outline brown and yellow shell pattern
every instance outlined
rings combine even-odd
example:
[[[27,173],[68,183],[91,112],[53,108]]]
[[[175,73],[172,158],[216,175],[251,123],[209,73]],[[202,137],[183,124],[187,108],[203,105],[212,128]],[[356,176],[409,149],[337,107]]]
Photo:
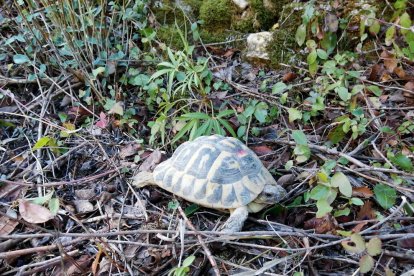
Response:
[[[154,178],[156,183],[162,188],[187,200],[209,208],[230,209],[248,205],[261,193],[266,184],[276,184],[276,182],[257,156],[241,142],[234,138],[225,137],[217,135],[199,137],[193,141],[186,142],[178,147],[171,158],[159,164],[154,171]]]

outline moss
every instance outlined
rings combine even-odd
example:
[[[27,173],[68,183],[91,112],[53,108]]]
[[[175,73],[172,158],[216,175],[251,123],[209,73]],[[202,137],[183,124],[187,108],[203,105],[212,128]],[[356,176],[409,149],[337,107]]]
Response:
[[[200,12],[199,19],[204,20],[204,26],[203,26],[206,30],[215,32],[215,33],[223,31],[230,28],[231,23],[232,7],[230,0],[205,0],[200,8]]]
[[[299,49],[295,39],[295,34],[297,29],[302,22],[301,16],[302,14],[302,9],[299,8],[304,4],[293,3],[285,5],[283,10],[280,15],[279,22],[282,22],[278,29],[274,31],[273,35],[272,40],[269,44],[268,49],[270,60],[271,67],[275,68],[279,68],[281,63],[290,63],[292,58],[294,58]]]
[[[199,18],[200,13],[200,9],[204,1],[202,0],[183,0],[183,2],[191,8],[193,15],[195,18]]]
[[[182,49],[184,46],[178,31],[176,27],[175,26],[165,25],[166,26],[161,26],[157,31],[157,38],[171,48],[176,49]]]

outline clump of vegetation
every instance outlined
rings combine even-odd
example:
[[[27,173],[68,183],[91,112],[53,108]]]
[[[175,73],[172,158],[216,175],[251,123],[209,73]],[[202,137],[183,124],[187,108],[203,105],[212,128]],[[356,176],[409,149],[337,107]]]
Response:
[[[232,6],[230,0],[207,0],[202,3],[200,10],[200,14],[199,19],[204,22],[204,28],[209,31],[222,32],[229,29],[231,24]]]

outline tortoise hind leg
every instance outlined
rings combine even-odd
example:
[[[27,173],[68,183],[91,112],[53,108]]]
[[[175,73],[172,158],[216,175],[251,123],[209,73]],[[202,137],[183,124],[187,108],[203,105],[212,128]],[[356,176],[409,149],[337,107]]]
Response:
[[[225,223],[221,232],[228,233],[240,232],[248,216],[248,212],[247,207],[243,206],[245,207],[240,207],[234,210],[231,214],[229,218]]]

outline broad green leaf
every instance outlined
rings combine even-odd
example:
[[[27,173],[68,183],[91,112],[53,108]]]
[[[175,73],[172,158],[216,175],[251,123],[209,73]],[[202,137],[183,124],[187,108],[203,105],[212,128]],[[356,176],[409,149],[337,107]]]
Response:
[[[93,76],[96,78],[96,77],[104,72],[105,72],[105,67],[99,67],[93,70],[92,71]]]
[[[56,215],[59,209],[59,199],[57,198],[52,198],[48,203],[48,207],[50,211],[53,215]]]
[[[334,187],[338,187],[341,194],[347,197],[351,197],[352,195],[352,187],[346,175],[341,172],[336,172],[331,179],[331,185]]]
[[[343,208],[345,209],[335,211],[334,214],[335,217],[344,216],[348,216],[350,213],[350,209],[348,208]]]
[[[272,94],[279,94],[283,92],[287,89],[288,86],[284,83],[283,82],[279,82],[275,84],[272,88]]]
[[[400,19],[400,23],[402,27],[406,28],[410,28],[412,26],[412,22],[408,13],[406,11],[405,13],[401,15]],[[406,29],[401,29],[401,34],[405,35],[406,34],[410,31]]]
[[[354,234],[352,234],[350,238],[350,241],[345,241],[341,242],[342,245],[347,252],[353,254],[359,254],[365,251],[365,241],[363,237],[360,234],[356,233]]]
[[[36,150],[40,149],[44,147],[50,142],[51,138],[52,137],[47,136],[43,136],[45,137],[40,138],[35,144],[32,149],[33,151]]]
[[[304,44],[306,37],[306,26],[305,24],[301,24],[298,28],[295,35],[296,42],[297,42],[299,46],[302,46]]]
[[[371,26],[369,28],[369,32],[374,35],[377,35],[379,33],[381,26],[380,24],[376,19]]]
[[[372,270],[373,266],[374,268],[375,263],[374,259],[370,256],[369,255],[365,255],[361,257],[359,261],[360,271],[362,273],[367,273]]]
[[[380,254],[381,254],[382,250],[382,240],[377,237],[373,237],[375,238],[370,239],[368,243],[366,243],[367,251],[370,256],[376,256]]]
[[[266,117],[268,113],[268,108],[267,104],[263,103],[258,103],[254,112],[254,115],[257,120],[261,123],[265,123],[266,121]]]
[[[286,170],[290,170],[293,166],[293,160],[288,160],[290,161],[286,162],[285,167]]]
[[[324,185],[318,185],[312,189],[310,193],[310,198],[316,200],[326,199],[328,196],[330,189],[330,188]]]
[[[347,102],[351,98],[351,94],[349,93],[347,88],[342,86],[335,89],[335,90],[342,101]]]
[[[382,95],[382,91],[381,88],[377,87],[379,86],[373,85],[371,85],[367,87],[370,91],[374,93],[374,95],[378,97]]]
[[[30,199],[30,202],[35,204],[42,205],[49,201],[52,197],[54,193],[52,190],[51,192],[44,196],[28,199],[29,201]]]
[[[121,116],[123,116],[124,113],[123,104],[122,102],[116,102],[111,108],[108,112],[108,114],[117,114]]]
[[[392,162],[399,167],[404,170],[410,172],[412,172],[414,169],[412,162],[409,158],[401,153],[397,153],[394,158],[391,159]]]
[[[315,76],[318,70],[318,63],[315,61],[314,63],[310,63],[309,66],[309,73],[312,75],[310,76]]]
[[[185,208],[184,213],[188,216],[192,215],[193,214],[200,209],[200,206],[196,204],[192,203],[194,204],[192,204]]]
[[[228,117],[226,116],[232,115],[234,114],[234,110],[230,109],[222,111],[217,115],[217,118]]]
[[[394,42],[394,38],[396,33],[396,29],[395,25],[393,25],[389,27],[386,32],[385,42],[386,46],[390,46]]]
[[[245,125],[243,125],[239,127],[237,131],[237,137],[243,137],[245,135],[247,128]]]
[[[307,145],[308,142],[307,139],[306,135],[300,130],[293,130],[292,133],[292,137],[296,143],[296,144],[301,145]]]
[[[357,198],[351,198],[351,203],[354,205],[360,206],[364,205],[364,203],[361,199]]]
[[[345,136],[345,132],[343,130],[343,126],[341,125],[339,125],[337,126],[331,130],[330,131],[328,134],[328,139],[334,144],[341,142]]]
[[[289,118],[289,122],[292,122],[298,119],[302,119],[302,115],[301,111],[297,110],[299,109],[293,108],[289,108],[288,110]]]
[[[317,56],[321,59],[326,60],[328,57],[328,55],[326,51],[322,49],[318,49],[316,50],[317,52]]]
[[[196,256],[192,255],[188,257],[183,261],[182,266],[184,267],[188,267],[192,264],[195,259],[195,257]]]
[[[333,208],[332,208],[326,200],[322,199],[323,200],[318,200],[316,205],[318,209],[316,215],[317,218],[320,218],[331,212]]]
[[[329,184],[329,178],[327,174],[323,171],[320,171],[317,173],[318,183],[324,184]],[[327,185],[323,185],[325,186]]]
[[[13,59],[14,63],[19,64],[23,64],[30,61],[28,57],[25,55],[19,54],[17,54],[13,56]]]
[[[315,63],[317,58],[317,54],[316,50],[312,50],[308,55],[307,57],[307,61],[308,65]]]
[[[397,194],[395,189],[387,185],[382,184],[378,184],[374,187],[374,191],[375,197],[377,201],[384,209],[388,209],[392,207],[395,203],[396,202]]]

